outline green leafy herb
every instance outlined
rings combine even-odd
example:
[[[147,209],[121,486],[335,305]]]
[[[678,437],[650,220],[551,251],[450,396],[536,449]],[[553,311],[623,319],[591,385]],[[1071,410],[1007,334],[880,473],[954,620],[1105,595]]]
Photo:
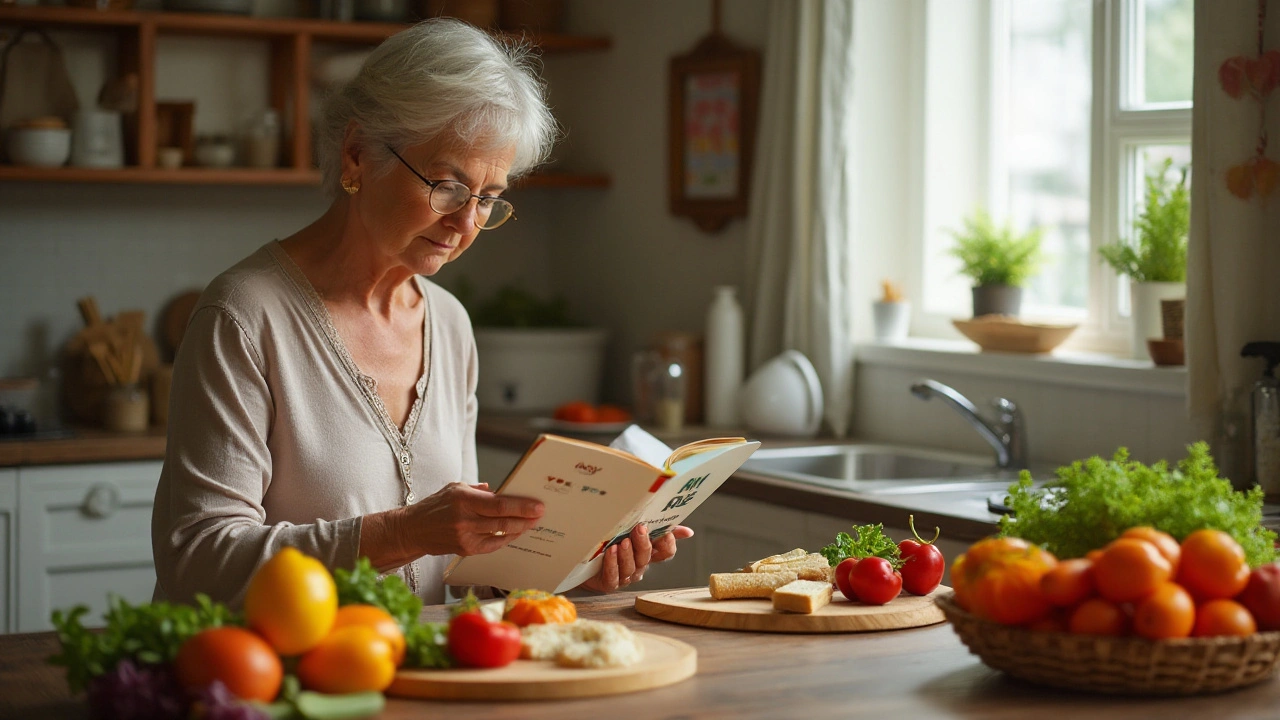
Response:
[[[417,623],[422,607],[422,602],[399,577],[392,575],[381,577],[366,557],[358,559],[353,570],[338,569],[333,572],[338,592],[339,605],[358,604],[368,604],[377,606],[388,612],[400,625],[406,633],[412,625]]]
[[[51,663],[66,667],[68,684],[73,694],[84,689],[92,678],[114,669],[118,662],[127,658],[144,665],[158,665],[173,661],[182,643],[190,637],[207,628],[231,625],[243,625],[242,618],[222,604],[213,602],[206,596],[198,594],[196,606],[165,603],[131,605],[123,599],[115,596],[109,597],[109,608],[105,616],[105,629],[101,632],[92,632],[83,625],[82,619],[90,610],[84,606],[76,606],[67,613],[56,609],[51,615],[61,648],[60,652],[49,659]]]
[[[854,535],[843,532],[837,534],[835,543],[826,546],[820,551],[827,559],[830,565],[834,567],[847,558],[880,557],[888,561],[896,569],[902,565],[898,546],[884,534],[882,524],[853,526]]]
[[[1198,529],[1211,528],[1227,532],[1240,543],[1252,568],[1276,560],[1275,533],[1260,525],[1264,492],[1257,486],[1246,492],[1235,491],[1227,479],[1220,478],[1206,443],[1198,442],[1189,447],[1189,455],[1172,470],[1162,461],[1150,466],[1129,461],[1127,449],[1121,447],[1110,462],[1096,456],[1058,469],[1056,481],[1051,481],[1042,488],[1034,488],[1029,472],[1023,472],[1018,483],[1009,488],[1008,507],[1015,512],[1000,519],[1001,533],[1041,545],[1061,559],[1081,557],[1089,551],[1106,545],[1131,526],[1150,526],[1168,533],[1180,541]]]
[[[405,633],[406,643],[405,666],[416,668],[449,668],[455,664],[447,648],[448,623],[417,622]]]

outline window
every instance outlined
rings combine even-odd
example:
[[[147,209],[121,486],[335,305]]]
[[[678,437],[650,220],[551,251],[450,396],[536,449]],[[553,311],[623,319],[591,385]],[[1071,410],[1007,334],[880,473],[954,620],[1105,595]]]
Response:
[[[1046,263],[1024,292],[1023,317],[1083,323],[1070,343],[1074,348],[1121,352],[1128,351],[1128,283],[1098,261],[1097,247],[1129,236],[1142,195],[1144,174],[1172,157],[1175,173],[1190,164],[1193,0],[970,0],[960,3],[929,3],[925,12],[924,169],[922,287],[924,318],[915,326],[920,335],[951,336],[948,321],[969,305],[967,280],[956,275],[957,263],[947,252],[953,242],[949,233],[976,205],[985,205],[997,220],[1008,219],[1018,230],[1041,226]],[[966,118],[964,104],[954,102],[957,84],[984,98]],[[966,159],[969,170],[955,170],[956,152],[949,146],[966,142],[979,149]],[[970,48],[953,39],[966,22],[986,39]],[[931,158],[940,149],[950,157],[945,168]]]

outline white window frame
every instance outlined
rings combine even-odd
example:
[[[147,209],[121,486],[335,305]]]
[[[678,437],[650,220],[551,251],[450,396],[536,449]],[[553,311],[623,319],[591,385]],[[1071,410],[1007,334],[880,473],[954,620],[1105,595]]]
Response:
[[[1121,355],[1130,353],[1130,322],[1127,316],[1127,281],[1098,259],[1098,247],[1129,237],[1136,206],[1143,198],[1139,148],[1152,144],[1189,144],[1191,137],[1191,104],[1173,103],[1133,110],[1143,73],[1142,0],[1094,0],[1092,7],[1093,37],[1093,92],[1090,170],[1090,231],[1089,296],[1086,318],[1064,348]],[[985,136],[976,140],[985,145],[986,169],[974,180],[983,185],[980,193],[996,217],[1003,217],[1007,195],[1007,173],[1001,168],[1001,151],[991,140],[1001,136],[1004,119],[999,117],[997,89],[1008,58],[1008,3],[1018,0],[980,0],[976,12],[986,14],[989,34],[985,56],[972,61],[986,64],[988,75],[982,81],[989,90]],[[917,267],[913,268],[916,306],[920,309],[912,333],[921,337],[959,338],[949,321],[961,313],[930,313],[924,304],[925,259],[929,234],[936,232],[927,223],[941,200],[927,195],[921,199],[923,223]],[[926,158],[923,176],[931,174]],[[927,14],[935,7],[926,0]],[[925,116],[926,127],[933,120]]]

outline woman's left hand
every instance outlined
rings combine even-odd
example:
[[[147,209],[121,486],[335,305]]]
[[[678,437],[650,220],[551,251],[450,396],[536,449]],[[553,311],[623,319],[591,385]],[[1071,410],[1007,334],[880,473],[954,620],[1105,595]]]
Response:
[[[643,579],[644,574],[651,563],[668,560],[676,554],[676,541],[693,536],[694,530],[684,526],[677,526],[652,542],[649,538],[647,526],[640,524],[635,527],[628,538],[606,550],[601,568],[597,576],[582,584],[582,588],[603,592],[613,592]]]

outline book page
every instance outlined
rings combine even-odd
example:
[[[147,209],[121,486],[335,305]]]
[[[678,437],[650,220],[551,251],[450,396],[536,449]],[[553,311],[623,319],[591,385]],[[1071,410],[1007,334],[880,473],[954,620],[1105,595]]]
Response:
[[[664,478],[659,470],[626,453],[592,443],[543,434],[527,452],[500,489],[500,494],[541,499],[546,511],[537,525],[495,552],[458,559],[446,570],[445,579],[453,585],[490,585],[508,590],[523,589],[555,590],[586,555],[601,552],[619,518],[629,516],[646,503],[652,491]]]
[[[656,468],[663,468],[673,451],[660,440],[637,425],[633,424],[628,427],[608,445],[612,448],[628,452]]]
[[[673,469],[677,473],[665,481],[644,504],[637,507],[616,523],[599,550],[582,561],[556,592],[562,592],[578,585],[597,574],[602,561],[600,551],[628,537],[635,525],[644,522],[647,526],[651,540],[669,532],[687,517],[746,461],[760,447],[760,442],[740,440],[734,443],[719,442],[711,444],[710,449],[676,462]]]

